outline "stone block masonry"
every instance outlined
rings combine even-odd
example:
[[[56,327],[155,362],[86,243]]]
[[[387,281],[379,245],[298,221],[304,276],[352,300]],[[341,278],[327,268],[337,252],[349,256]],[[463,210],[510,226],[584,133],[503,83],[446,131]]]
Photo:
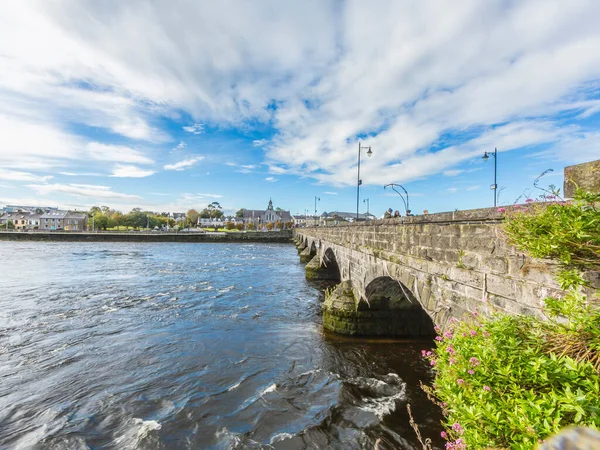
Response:
[[[307,277],[319,277],[324,267],[335,265],[339,273],[339,281],[344,284],[344,296],[337,291],[337,298],[324,304],[324,326],[334,331],[350,334],[403,335],[424,335],[427,320],[418,314],[421,312],[443,330],[452,317],[459,319],[466,313],[490,314],[496,311],[542,317],[541,300],[549,295],[560,296],[562,292],[555,280],[556,265],[550,261],[535,260],[508,244],[501,227],[503,215],[494,208],[489,208],[331,226],[302,228],[294,230],[294,239],[303,253],[303,261],[312,257],[307,267]],[[373,325],[375,317],[385,316],[392,317],[393,326],[386,324],[379,327]],[[370,324],[362,326],[358,319],[361,315],[367,317]],[[349,297],[354,303],[353,311],[349,306]],[[411,328],[416,323],[422,324]]]

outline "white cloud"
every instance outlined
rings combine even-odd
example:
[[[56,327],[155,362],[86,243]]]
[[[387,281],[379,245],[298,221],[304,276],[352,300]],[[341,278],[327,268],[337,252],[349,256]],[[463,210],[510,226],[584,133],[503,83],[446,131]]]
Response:
[[[253,144],[254,147],[261,147],[266,145],[269,141],[266,139],[257,139],[259,140],[254,140],[252,144]]]
[[[442,173],[446,176],[455,176],[460,174],[464,172],[464,170],[458,169],[455,169],[451,170],[447,170]]]
[[[447,189],[448,192],[453,193],[457,192],[458,189],[454,187],[451,187]]]
[[[191,167],[195,165],[199,162],[205,158],[201,155],[200,157],[196,157],[188,159],[172,164],[165,165],[164,168],[166,170],[170,170],[181,171]]]
[[[178,145],[171,150],[174,151],[182,150],[187,147],[187,145],[184,141],[180,141]]]
[[[134,178],[141,178],[150,176],[154,174],[155,172],[151,170],[147,170],[141,169],[135,166],[129,165],[117,165],[113,170],[111,177]]]
[[[169,2],[155,2],[140,7],[129,2],[104,3],[91,0],[66,0],[62,2],[9,2],[3,6],[0,26],[0,168],[28,171],[69,166],[86,158],[87,140],[73,135],[79,124],[134,141],[167,142],[170,134],[158,128],[162,117],[196,123],[183,128],[193,134],[203,133],[205,123],[217,127],[265,125],[274,127],[275,136],[267,142],[259,138],[252,143],[264,148],[270,173],[310,176],[323,183],[350,185],[355,182],[357,136],[367,136],[362,145],[372,145],[374,155],[361,165],[365,185],[393,181],[401,183],[444,171],[454,173],[458,164],[497,146],[502,152],[537,145],[554,146],[545,156],[570,162],[593,154],[598,136],[589,130],[591,120],[574,127],[550,118],[568,111],[587,119],[600,111],[596,93],[600,70],[600,32],[597,25],[600,2],[593,0],[571,2],[528,0],[518,2],[462,0],[449,6],[442,2],[344,2],[309,0],[302,2],[218,2],[181,4],[174,16]],[[121,159],[98,159],[95,151],[89,155],[96,160],[130,164],[149,164],[152,159],[146,152],[130,148]],[[465,137],[446,149],[442,139],[457,132]],[[581,153],[567,151],[574,144]]]
[[[328,191],[324,192],[324,194],[331,195],[338,195],[338,193],[336,192],[326,192]]]
[[[52,176],[42,176],[24,172],[8,170],[0,170],[0,180],[19,181],[24,181],[45,182],[53,178]]]
[[[191,133],[196,135],[204,133],[204,124],[198,123],[196,123],[190,126],[184,126],[183,129],[184,130]]]
[[[264,181],[271,182],[276,182],[277,180],[276,178],[272,177],[268,177],[264,179],[266,180]]]
[[[58,193],[86,197],[92,199],[108,200],[115,199],[137,199],[142,198],[136,195],[125,194],[114,192],[111,187],[106,186],[79,184],[62,184],[57,183],[53,184],[38,184],[26,185],[41,195],[57,194]]]
[[[465,189],[468,191],[472,191],[480,189],[480,186],[478,185],[474,185],[476,186],[470,186]]]
[[[153,160],[149,158],[141,152],[126,146],[118,145],[109,145],[96,142],[91,142],[86,147],[88,155],[95,160],[127,163],[148,164],[152,164]]]

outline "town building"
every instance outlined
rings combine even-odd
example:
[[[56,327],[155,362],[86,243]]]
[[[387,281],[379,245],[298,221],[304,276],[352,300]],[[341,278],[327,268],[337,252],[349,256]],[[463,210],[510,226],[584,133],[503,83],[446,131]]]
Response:
[[[261,229],[268,223],[273,223],[282,222],[285,226],[285,223],[292,221],[292,217],[289,211],[275,210],[271,199],[270,199],[266,210],[244,210],[243,220],[247,227],[249,223],[252,223],[256,229]]]
[[[333,211],[328,213],[326,212],[322,213],[320,217],[319,223],[323,225],[338,222],[353,222],[357,220],[357,214],[354,212],[349,212]],[[377,216],[367,213],[358,213],[358,221],[375,220]]]
[[[85,231],[87,228],[87,220],[88,218],[87,213],[74,211],[56,210],[52,210],[45,213],[40,216],[40,229],[48,231]]]

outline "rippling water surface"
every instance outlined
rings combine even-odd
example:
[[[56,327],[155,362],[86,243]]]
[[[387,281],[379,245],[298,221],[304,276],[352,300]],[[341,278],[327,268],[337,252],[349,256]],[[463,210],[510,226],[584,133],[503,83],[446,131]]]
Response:
[[[409,401],[421,430],[438,444],[440,414],[424,397],[418,386],[419,380],[429,381],[429,371],[418,356],[429,342],[394,342],[380,343],[334,337],[322,332],[320,313],[321,289],[306,282],[294,246],[281,244],[165,244],[0,242],[2,265],[0,269],[0,448],[113,449],[258,448],[294,449],[311,448],[369,449],[420,448],[408,421],[406,405]]]

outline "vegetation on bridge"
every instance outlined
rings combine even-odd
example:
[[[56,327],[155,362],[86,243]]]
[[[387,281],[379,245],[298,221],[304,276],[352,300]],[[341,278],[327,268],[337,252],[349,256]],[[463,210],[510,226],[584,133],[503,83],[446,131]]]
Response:
[[[481,318],[475,313],[471,318],[451,324],[450,328],[437,336],[437,348],[432,352],[424,352],[424,356],[434,368],[436,375],[433,388],[424,388],[441,407],[445,416],[445,430],[441,435],[448,440],[446,449],[481,448],[506,449],[532,449],[547,437],[572,423],[600,429],[600,311],[591,304],[598,299],[598,292],[584,275],[585,271],[597,271],[600,267],[600,213],[597,208],[600,196],[578,191],[573,202],[554,202],[546,204],[534,204],[527,208],[514,208],[509,212],[505,228],[511,243],[535,257],[556,259],[561,267],[559,281],[566,294],[562,299],[545,298],[543,310],[548,320],[499,314],[489,318]]]

